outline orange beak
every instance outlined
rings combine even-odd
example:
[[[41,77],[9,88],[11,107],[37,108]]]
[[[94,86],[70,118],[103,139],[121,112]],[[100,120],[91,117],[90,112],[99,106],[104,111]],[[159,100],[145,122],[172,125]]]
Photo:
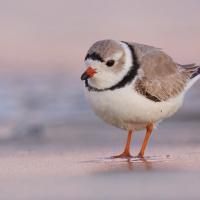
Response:
[[[92,77],[93,77],[96,72],[95,69],[91,68],[93,67],[88,67],[86,71],[82,74],[81,79],[82,80],[86,80]]]

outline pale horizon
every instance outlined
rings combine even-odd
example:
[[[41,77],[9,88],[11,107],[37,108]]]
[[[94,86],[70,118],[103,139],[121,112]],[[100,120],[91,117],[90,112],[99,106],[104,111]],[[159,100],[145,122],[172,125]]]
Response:
[[[120,0],[113,3],[113,1],[94,1],[90,0],[82,1],[74,0],[76,1],[49,1],[45,0],[39,1],[25,1],[22,0],[14,2],[3,2],[0,11],[0,26],[1,30],[0,41],[0,68],[6,70],[12,70],[13,72],[20,69],[27,71],[32,70],[59,69],[79,71],[83,66],[83,59],[88,49],[92,43],[98,40],[110,38],[111,39],[130,41],[152,45],[161,48],[174,58],[177,62],[185,64],[190,63],[200,63],[200,25],[199,21],[200,17],[200,1],[195,0],[171,1],[173,0],[165,1],[153,0],[149,1],[129,0],[124,1]]]

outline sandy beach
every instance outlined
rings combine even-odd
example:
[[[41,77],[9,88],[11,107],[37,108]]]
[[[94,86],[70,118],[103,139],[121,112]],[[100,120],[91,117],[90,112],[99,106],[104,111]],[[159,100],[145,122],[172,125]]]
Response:
[[[82,122],[82,125],[77,126],[72,129],[73,125],[71,123],[62,127],[57,127],[38,138],[33,140],[29,136],[22,139],[12,139],[2,142],[0,149],[0,175],[1,179],[0,183],[1,199],[89,199],[177,199],[199,199],[200,167],[200,136],[198,129],[199,125],[198,121],[177,121],[175,122],[171,121],[164,123],[158,128],[159,134],[155,133],[151,140],[145,159],[134,158],[130,160],[122,159],[110,159],[109,156],[118,153],[122,150],[126,134],[120,134],[120,130],[107,126],[101,129],[102,122],[98,121],[90,129],[85,126],[86,122]],[[134,137],[134,141],[132,147],[132,152],[135,156],[139,149],[139,145],[142,141],[143,133],[137,133]]]

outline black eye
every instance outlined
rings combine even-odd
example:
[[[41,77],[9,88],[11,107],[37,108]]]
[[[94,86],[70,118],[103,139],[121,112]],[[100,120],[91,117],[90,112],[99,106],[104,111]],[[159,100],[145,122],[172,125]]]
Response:
[[[107,66],[110,67],[114,65],[115,61],[113,60],[108,60],[106,63]]]

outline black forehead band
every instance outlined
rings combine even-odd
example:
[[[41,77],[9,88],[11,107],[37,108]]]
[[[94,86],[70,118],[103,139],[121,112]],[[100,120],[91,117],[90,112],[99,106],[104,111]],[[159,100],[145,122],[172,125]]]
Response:
[[[91,54],[87,54],[85,58],[85,60],[88,59],[96,60],[102,62],[104,62],[104,60],[98,53],[94,52]]]

